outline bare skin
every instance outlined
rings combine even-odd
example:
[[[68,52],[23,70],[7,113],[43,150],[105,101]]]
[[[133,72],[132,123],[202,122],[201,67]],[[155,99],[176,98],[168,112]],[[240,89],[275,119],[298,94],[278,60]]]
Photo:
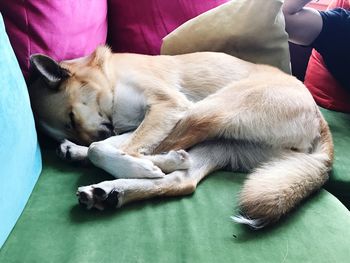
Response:
[[[282,9],[283,13],[285,17],[286,25],[286,30],[289,35],[289,40],[296,44],[303,45],[307,46],[313,43],[313,42],[321,32],[323,24],[322,18],[318,11],[312,8],[305,7],[305,5],[313,0],[285,0]]]

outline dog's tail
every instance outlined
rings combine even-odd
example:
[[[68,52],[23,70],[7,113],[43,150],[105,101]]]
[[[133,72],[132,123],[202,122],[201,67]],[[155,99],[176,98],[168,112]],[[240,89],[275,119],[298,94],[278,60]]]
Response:
[[[315,141],[313,149],[311,153],[307,153],[293,152],[287,156],[272,160],[256,170],[249,176],[243,187],[240,197],[239,203],[241,211],[240,215],[231,218],[238,223],[246,224],[256,229],[261,228],[276,221],[292,209],[303,199],[321,187],[328,180],[328,173],[331,167],[333,160],[333,144],[331,135],[327,124],[321,115],[320,136]]]

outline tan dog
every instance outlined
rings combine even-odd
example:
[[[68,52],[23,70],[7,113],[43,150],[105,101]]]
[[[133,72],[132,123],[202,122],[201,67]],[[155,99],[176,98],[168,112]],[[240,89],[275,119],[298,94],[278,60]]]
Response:
[[[77,193],[80,203],[101,209],[109,202],[118,207],[132,201],[159,196],[183,195],[192,193],[201,179],[211,172],[226,167],[234,171],[252,171],[243,187],[239,204],[243,215],[233,218],[237,221],[258,228],[274,222],[293,208],[303,199],[322,186],[327,179],[333,158],[333,146],[329,128],[308,91],[300,81],[270,66],[253,64],[225,54],[205,52],[174,56],[150,56],[131,54],[112,54],[107,47],[99,47],[91,56],[59,63],[42,55],[34,55],[31,59],[32,64],[41,77],[30,87],[32,105],[39,124],[56,139],[69,139],[76,143],[65,140],[60,147],[60,155],[67,160],[82,160],[88,158],[91,162],[119,179],[79,188]]]

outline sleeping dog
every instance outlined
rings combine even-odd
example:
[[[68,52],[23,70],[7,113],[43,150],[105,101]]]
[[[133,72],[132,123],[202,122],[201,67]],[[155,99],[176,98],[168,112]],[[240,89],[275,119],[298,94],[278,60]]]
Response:
[[[30,87],[32,106],[39,126],[55,139],[63,141],[59,148],[61,158],[73,161],[89,160],[118,179],[78,188],[77,195],[80,203],[100,209],[109,204],[119,207],[129,202],[159,196],[185,195],[194,192],[199,181],[213,171],[224,168],[234,171],[245,171],[250,173],[241,191],[239,203],[241,214],[232,218],[236,221],[258,228],[275,222],[297,205],[301,201],[324,184],[333,161],[333,144],[328,126],[310,94],[303,84],[295,78],[271,66],[254,64],[222,53],[204,52],[173,56],[151,56],[132,54],[113,54],[108,47],[101,46],[90,56],[58,63],[47,56],[38,54],[31,57],[31,64],[39,77]]]

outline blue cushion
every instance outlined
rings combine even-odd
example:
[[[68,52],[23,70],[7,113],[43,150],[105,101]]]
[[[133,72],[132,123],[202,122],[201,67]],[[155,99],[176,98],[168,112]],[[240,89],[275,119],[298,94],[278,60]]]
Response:
[[[6,33],[2,17],[0,13],[0,247],[2,246],[24,208],[41,171],[41,158],[33,116],[30,105],[29,97],[24,79]]]

